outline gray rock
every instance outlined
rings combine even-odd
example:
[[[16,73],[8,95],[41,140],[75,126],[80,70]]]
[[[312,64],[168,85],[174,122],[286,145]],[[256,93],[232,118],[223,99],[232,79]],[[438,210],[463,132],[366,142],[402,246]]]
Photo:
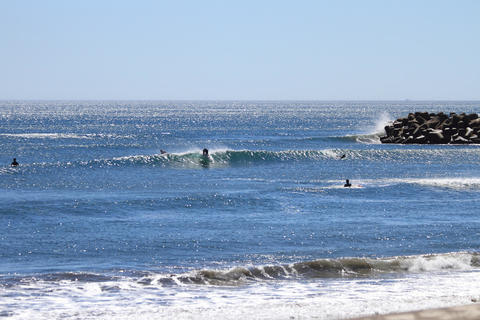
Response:
[[[477,113],[467,114],[463,113],[459,114],[453,113],[446,114],[442,112],[437,113],[419,112],[415,112],[407,114],[407,117],[398,119],[389,125],[385,126],[385,131],[386,135],[380,138],[381,143],[417,143],[442,144],[453,143],[457,144],[472,143],[480,143],[480,118]]]

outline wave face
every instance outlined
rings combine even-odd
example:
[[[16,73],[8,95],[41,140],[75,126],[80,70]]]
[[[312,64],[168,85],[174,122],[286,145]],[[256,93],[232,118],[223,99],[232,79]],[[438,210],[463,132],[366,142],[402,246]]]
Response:
[[[383,276],[388,275],[433,273],[451,271],[480,271],[480,257],[479,253],[459,252],[453,253],[378,258],[362,258],[358,257],[331,259],[322,259],[286,264],[277,264],[258,266],[241,267],[239,266],[224,270],[218,269],[206,269],[177,274],[167,274],[148,271],[131,271],[120,274],[104,274],[84,272],[63,272],[29,276],[9,276],[0,278],[0,285],[4,287],[10,287],[31,282],[46,281],[52,283],[60,283],[66,281],[89,283],[113,281],[118,281],[127,277],[132,281],[146,285],[174,286],[179,285],[191,285],[236,286],[254,282],[291,280],[296,281],[300,279],[317,279],[321,278],[332,279],[337,278],[348,279]]]
[[[337,153],[330,150],[298,150],[276,151],[268,151],[260,150],[256,151],[244,150],[223,150],[210,152],[208,158],[203,156],[200,152],[192,152],[173,154],[146,156],[137,156],[118,158],[112,160],[112,164],[117,163],[155,163],[165,164],[201,165],[246,165],[260,163],[282,162],[289,161],[315,160],[330,159],[337,157]]]
[[[407,163],[414,161],[429,163],[436,162],[455,161],[458,157],[459,149],[405,149],[401,148],[388,150],[350,149],[299,150],[270,151],[262,150],[223,150],[210,152],[209,157],[204,157],[200,151],[164,154],[142,155],[123,156],[110,159],[97,159],[97,160],[50,164],[46,163],[35,165],[44,166],[69,166],[73,165],[90,166],[117,166],[117,167],[142,165],[153,166],[198,167],[246,166],[252,165],[304,161],[322,161],[331,160],[388,162]],[[464,154],[463,161],[472,163],[480,160],[480,150],[472,149],[461,150]]]
[[[219,270],[204,270],[185,275],[171,275],[167,277],[143,277],[139,281],[148,283],[157,282],[163,284],[180,284],[231,285],[237,285],[253,281],[320,278],[349,278],[377,276],[381,274],[418,273],[427,272],[476,270],[480,268],[480,256],[476,253],[449,253],[447,254],[439,254],[372,259],[373,258],[354,258],[324,259],[280,265],[270,265],[258,267],[236,267],[225,271]]]
[[[340,136],[332,137],[332,140],[335,140],[349,142],[356,142],[366,144],[379,144],[381,143],[380,138],[381,135],[376,133],[372,133],[370,134],[349,134],[342,136]]]
[[[276,151],[268,151],[260,150],[256,151],[244,150],[224,150],[210,152],[209,157],[204,157],[201,151],[163,154],[141,155],[136,155],[116,157],[109,159],[99,159],[87,161],[75,161],[64,163],[42,163],[26,164],[21,167],[58,167],[73,167],[77,166],[100,167],[157,166],[186,167],[209,167],[238,166],[299,161],[312,161],[332,159],[339,159],[342,153],[340,150],[298,150]],[[4,168],[3,172],[11,172],[16,170],[9,168]]]
[[[346,165],[353,161],[366,161],[370,162],[407,164],[413,161],[427,164],[434,163],[455,162],[458,158],[458,152],[463,152],[462,163],[477,163],[480,159],[480,151],[476,148],[459,150],[459,148],[452,149],[421,148],[413,149],[403,148],[383,150],[369,149],[339,149],[307,150],[288,150],[278,151],[256,150],[212,150],[207,158],[203,156],[201,150],[176,153],[143,155],[134,155],[91,160],[80,160],[64,162],[46,162],[26,163],[17,168],[0,167],[0,174],[11,174],[21,171],[39,167],[52,168],[86,167],[91,168],[144,166],[148,167],[197,168],[214,168],[243,166],[266,165],[297,162],[311,162],[323,164],[327,161],[340,161]],[[439,180],[432,182],[428,179],[416,181],[421,184],[436,186],[447,184],[451,181],[451,186],[469,184],[473,187],[476,186],[476,179],[459,179],[455,181],[446,177],[445,181]],[[403,182],[411,182],[415,181],[407,179]]]

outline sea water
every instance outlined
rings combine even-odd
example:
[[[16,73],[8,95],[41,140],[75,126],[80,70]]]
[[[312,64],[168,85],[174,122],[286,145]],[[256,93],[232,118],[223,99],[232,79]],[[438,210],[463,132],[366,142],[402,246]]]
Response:
[[[341,319],[358,316],[471,303],[480,299],[477,282],[480,276],[480,147],[473,145],[382,145],[378,140],[387,122],[415,111],[478,112],[480,102],[381,102],[131,101],[2,101],[0,107],[0,316],[10,319],[240,319]],[[9,165],[14,157],[20,164],[17,168]],[[352,188],[343,188],[346,178],[352,183]],[[202,156],[203,148],[209,149],[209,157]]]

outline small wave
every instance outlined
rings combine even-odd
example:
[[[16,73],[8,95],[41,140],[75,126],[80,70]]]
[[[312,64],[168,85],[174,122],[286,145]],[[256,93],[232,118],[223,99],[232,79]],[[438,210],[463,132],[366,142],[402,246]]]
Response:
[[[356,142],[366,144],[381,144],[380,138],[381,134],[372,133],[370,134],[356,134],[341,136],[329,137],[332,139],[336,140],[345,141]]]
[[[19,168],[15,167],[7,166],[9,167],[0,167],[0,175],[5,174],[14,174],[18,172],[19,170]]]
[[[478,190],[480,187],[480,178],[423,178],[421,179],[399,179],[396,181],[405,183],[416,184],[424,186],[436,187],[440,187],[452,189],[474,189]]]
[[[64,133],[2,133],[0,136],[8,137],[12,138],[35,139],[84,139],[105,138],[118,138],[118,136],[111,134],[86,134]]]

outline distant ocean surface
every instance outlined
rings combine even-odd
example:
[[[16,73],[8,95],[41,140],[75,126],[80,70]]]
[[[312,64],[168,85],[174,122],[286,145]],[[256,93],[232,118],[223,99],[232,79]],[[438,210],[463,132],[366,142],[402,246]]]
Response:
[[[342,319],[357,316],[465,304],[479,300],[480,256],[480,145],[381,145],[378,138],[387,122],[415,111],[480,113],[480,102],[241,102],[54,101],[0,101],[0,317],[9,319]],[[13,157],[21,164],[17,167],[10,167]],[[350,180],[352,188],[344,188],[345,178]],[[209,158],[201,156],[204,148],[209,149]]]

